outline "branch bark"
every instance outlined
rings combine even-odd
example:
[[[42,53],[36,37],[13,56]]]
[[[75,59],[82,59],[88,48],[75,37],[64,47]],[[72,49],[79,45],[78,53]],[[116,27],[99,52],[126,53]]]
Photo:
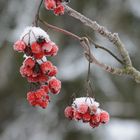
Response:
[[[123,75],[128,75],[132,77],[137,83],[140,83],[140,72],[133,67],[130,57],[127,50],[126,51],[125,46],[120,39],[117,33],[112,33],[108,31],[105,27],[100,25],[95,21],[93,21],[70,7],[68,5],[64,4],[65,10],[66,13],[70,16],[80,21],[86,26],[90,27],[92,30],[97,32],[101,35],[108,39],[110,42],[114,44],[114,45],[118,50],[123,60],[124,64],[123,63],[123,68],[112,68],[111,66],[107,66],[107,65],[100,62],[96,59],[93,55],[89,57],[88,50],[85,51],[85,55],[88,60],[92,62],[90,63],[95,63],[97,65],[101,67],[105,70],[112,73],[112,74]],[[81,44],[83,47],[87,49],[88,47],[88,45],[84,38],[84,40]],[[90,58],[91,60],[88,59]]]

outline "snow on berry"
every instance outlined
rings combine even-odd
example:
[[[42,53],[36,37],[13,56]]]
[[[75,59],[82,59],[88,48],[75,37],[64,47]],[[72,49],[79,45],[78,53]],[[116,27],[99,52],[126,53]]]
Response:
[[[43,30],[39,27],[36,27],[32,26],[30,27],[26,27],[20,37],[20,40],[25,41],[23,42],[27,45],[31,44],[30,45],[34,42],[38,42],[38,40],[44,40],[48,42],[49,41],[50,41],[49,35]]]
[[[66,117],[74,120],[79,120],[77,121],[81,120],[83,123],[87,123],[93,128],[98,127],[99,125],[107,123],[109,120],[109,114],[105,111],[99,108],[99,103],[94,100],[96,99],[89,97],[79,97],[81,98],[76,98],[73,102],[71,106],[66,107],[65,111],[64,113]],[[71,117],[68,116],[69,110],[72,110],[73,114],[73,116]]]
[[[77,109],[79,113],[84,114],[88,112],[88,105],[86,104],[81,104],[81,105],[77,107]]]
[[[52,64],[51,62],[47,60],[47,57],[56,55],[58,51],[58,47],[55,43],[50,40],[49,36],[45,31],[38,27],[27,27],[24,31],[20,37],[20,39],[15,43],[13,47],[15,51],[21,52],[25,53],[24,54],[25,61],[24,59],[23,64],[20,68],[20,74],[24,77],[26,78],[29,83],[34,85],[35,86],[29,90],[31,91],[27,93],[27,99],[32,106],[39,106],[43,108],[46,108],[50,100],[49,95],[50,92],[54,94],[58,94],[60,92],[61,86],[61,81],[57,79],[55,77],[58,71],[57,67]]]

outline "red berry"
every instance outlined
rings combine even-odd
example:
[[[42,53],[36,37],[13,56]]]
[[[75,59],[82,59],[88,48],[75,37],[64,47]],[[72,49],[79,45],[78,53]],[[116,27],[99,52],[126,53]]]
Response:
[[[71,106],[67,106],[69,107],[66,107],[64,111],[65,117],[70,118],[68,119],[73,119],[73,108]]]
[[[42,63],[40,66],[41,69],[44,74],[48,74],[51,70],[53,66],[51,62],[49,61]]]
[[[31,47],[32,53],[36,54],[40,54],[41,52],[41,48],[40,44],[36,43],[38,42],[33,42],[35,43],[32,43]]]
[[[81,104],[78,108],[78,112],[83,114],[87,113],[88,109],[88,105],[86,104]]]
[[[51,10],[55,8],[56,6],[56,4],[54,0],[46,0],[44,2],[45,4],[45,8],[49,10]]]
[[[24,51],[26,47],[26,44],[21,40],[17,40],[19,41],[16,41],[13,47],[15,51],[21,52],[25,52]]]
[[[92,115],[91,117],[91,121],[92,123],[96,123],[100,122],[100,114],[95,114],[97,115]]]
[[[29,58],[25,59],[26,60],[22,63],[26,66],[25,67],[33,68],[35,66],[35,62],[32,58]]]
[[[42,89],[38,89],[37,91],[32,92],[28,92],[27,95],[27,99],[32,106],[39,106],[43,108],[46,108],[48,104],[49,100],[49,96],[46,94],[45,90],[41,88]]]
[[[44,110],[48,105],[48,101],[41,101],[39,102],[39,106],[41,106]]]
[[[27,77],[32,75],[33,73],[32,69],[24,66],[21,66],[20,68],[20,72],[23,77],[26,77],[27,75]]]
[[[44,54],[45,53],[41,52],[37,54],[34,54],[34,57],[37,59],[42,59],[44,55]]]
[[[82,114],[77,111],[74,111],[74,119],[77,120],[81,120],[82,118]]]
[[[52,48],[50,52],[45,52],[45,55],[48,56],[56,56],[58,51],[58,46],[54,44],[52,47]]]
[[[98,127],[100,124],[100,122],[96,123],[89,122],[89,125],[93,128]]]
[[[46,52],[50,52],[52,48],[52,45],[51,40],[50,42],[46,42],[42,45],[42,49],[44,53]]]
[[[57,67],[55,66],[54,65],[48,74],[48,76],[50,76],[51,77],[56,75],[58,71]]]
[[[46,95],[46,93],[44,89],[40,89],[36,91],[35,94],[36,99],[38,99],[43,98],[41,97]]]
[[[91,118],[91,115],[88,113],[86,113],[82,115],[83,122],[89,122]]]
[[[39,81],[38,77],[28,76],[30,77],[27,77],[28,82],[33,83],[39,82]]]
[[[56,94],[58,94],[60,92],[61,86],[61,81],[53,77],[54,78],[50,79],[48,84],[49,86],[49,90],[50,88],[51,93]]]
[[[35,96],[33,92],[28,92],[27,95],[27,100],[32,101],[34,101],[35,100]]]
[[[64,13],[64,6],[61,4],[59,4],[54,10],[54,14],[57,15],[63,15]]]
[[[42,74],[38,76],[38,80],[40,83],[44,83],[48,81],[48,76]]]
[[[47,94],[49,92],[49,88],[48,85],[43,85],[42,84],[41,89],[44,89]]]
[[[100,115],[100,122],[103,123],[108,123],[110,118],[109,113],[105,111],[102,111]]]

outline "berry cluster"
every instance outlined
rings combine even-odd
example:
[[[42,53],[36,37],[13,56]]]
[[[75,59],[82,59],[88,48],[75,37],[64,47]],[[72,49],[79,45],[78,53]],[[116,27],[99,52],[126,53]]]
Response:
[[[62,4],[62,0],[44,0],[44,3],[47,10],[53,10],[55,15],[63,15],[64,13],[64,6]]]
[[[71,119],[77,120],[81,120],[85,123],[89,123],[89,125],[93,128],[97,127],[101,124],[106,124],[109,120],[109,116],[108,112],[105,111],[99,108],[99,103],[94,100],[93,98],[87,97],[82,97],[80,98],[76,98],[72,104],[71,106],[66,107],[66,108],[64,112],[65,116],[70,119],[73,120]]]
[[[18,41],[16,41],[13,47],[16,51],[24,53],[25,59],[23,62],[23,64],[20,68],[20,72],[22,76],[22,77],[26,77],[28,81],[29,82],[34,85],[35,85],[35,89],[31,89],[31,91],[27,93],[27,99],[32,106],[39,106],[43,108],[47,107],[49,101],[50,101],[48,93],[50,92],[53,94],[57,94],[60,92],[61,86],[61,82],[55,77],[58,71],[56,66],[55,66],[49,61],[47,59],[48,56],[54,56],[57,54],[58,50],[58,46],[53,42],[50,39],[46,32],[44,32],[41,28],[37,27],[29,27],[25,29],[25,30]]]

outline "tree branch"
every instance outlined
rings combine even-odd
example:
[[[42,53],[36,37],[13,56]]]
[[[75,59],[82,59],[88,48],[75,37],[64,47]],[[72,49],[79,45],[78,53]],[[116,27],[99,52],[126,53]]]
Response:
[[[124,62],[125,62],[125,65],[130,66],[132,65],[130,58],[127,51],[124,46],[124,45],[119,38],[119,37],[117,33],[113,33],[113,34],[106,29],[105,27],[101,26],[95,21],[93,21],[86,17],[80,13],[71,8],[65,4],[64,3],[65,11],[69,16],[70,16],[81,21],[83,24],[89,27],[93,30],[98,32],[100,34],[105,37],[116,46],[122,57]]]
[[[115,45],[123,60],[124,64],[123,63],[124,68],[120,69],[113,68],[97,61],[95,57],[91,57],[93,61],[91,62],[94,63],[105,69],[105,70],[110,72],[114,74],[118,74],[121,75],[125,74],[131,76],[136,82],[140,83],[140,72],[133,67],[130,57],[127,50],[126,51],[125,46],[120,39],[117,33],[112,33],[108,31],[105,27],[101,26],[95,21],[93,21],[86,17],[80,13],[71,8],[64,3],[65,11],[68,15],[74,18],[79,20],[80,21],[86,26],[90,27],[92,30],[97,32],[101,35],[108,39],[109,41]],[[89,58],[89,56],[86,52],[85,54],[88,60]],[[84,46],[85,47],[87,44],[84,45]]]
[[[80,41],[81,46],[83,47],[85,56],[88,61],[97,65],[106,71],[117,75],[128,75],[133,78],[136,82],[140,83],[140,72],[133,67],[131,61],[131,60],[127,51],[125,48],[124,44],[121,41],[117,33],[113,33],[113,34],[106,29],[104,28],[106,27],[101,26],[95,21],[93,21],[76,11],[71,8],[65,4],[64,3],[65,11],[66,13],[74,18],[79,20],[85,25],[89,27],[93,30],[98,32],[100,34],[105,37],[112,43],[116,46],[123,60],[117,58],[110,50],[106,49],[105,48],[94,43],[93,43],[97,49],[98,48],[99,48],[104,50],[110,54],[125,67],[121,68],[114,68],[103,63],[99,61],[94,57],[93,53],[89,53],[90,51],[90,45],[89,41],[87,37],[80,37],[68,31],[55,26],[50,24],[43,20],[39,17],[39,10],[38,10],[36,18],[37,20],[36,20],[38,23],[38,20],[42,23],[49,28],[50,28],[56,31],[72,37],[77,40]],[[40,3],[40,5],[39,8],[41,5]]]
[[[94,56],[93,53],[90,53],[89,55],[90,50],[89,52],[89,41],[87,37],[80,37],[68,31],[55,26],[50,24],[43,20],[39,18],[39,21],[43,23],[46,27],[50,28],[58,32],[60,32],[64,34],[72,37],[79,41],[84,50],[84,53],[87,60],[91,62],[89,63],[94,63],[106,71],[111,73],[114,74],[121,75],[125,74],[123,70],[118,68],[114,68],[98,61]]]

